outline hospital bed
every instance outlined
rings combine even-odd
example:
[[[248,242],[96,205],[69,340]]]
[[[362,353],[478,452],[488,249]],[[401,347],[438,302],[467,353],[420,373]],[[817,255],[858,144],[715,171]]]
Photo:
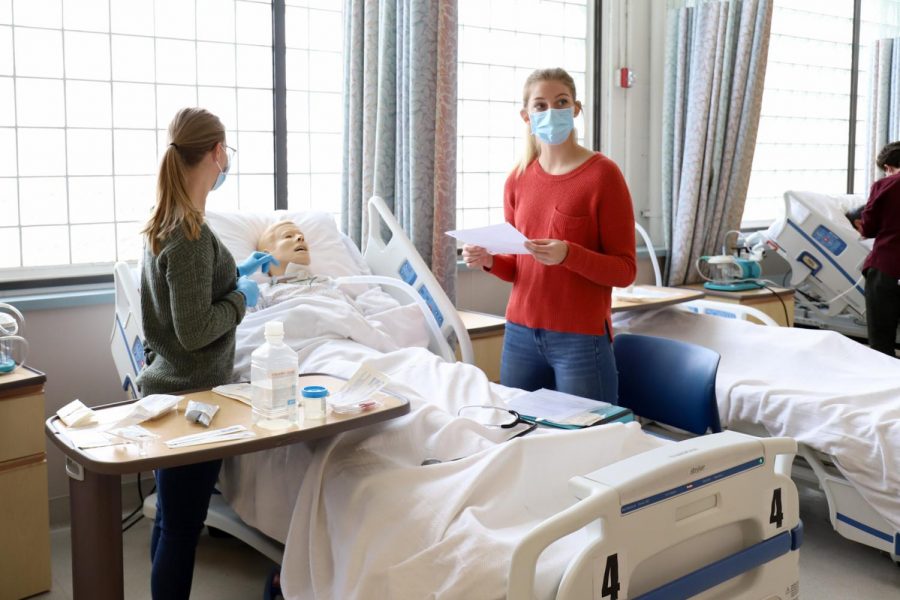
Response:
[[[414,348],[392,353],[409,362],[396,375],[396,392],[416,392],[411,382],[424,377],[430,390],[446,399],[429,398],[409,415],[374,431],[338,436],[325,448],[277,448],[278,460],[289,461],[293,452],[312,462],[299,473],[296,465],[250,454],[244,475],[251,474],[256,486],[245,495],[261,500],[260,490],[286,487],[265,500],[264,512],[288,517],[265,527],[266,535],[236,519],[258,517],[236,498],[236,512],[219,498],[211,506],[208,524],[237,535],[279,562],[285,559],[283,578],[288,585],[294,565],[312,566],[315,560],[295,560],[319,544],[292,544],[288,536],[308,528],[310,541],[323,534],[311,516],[309,526],[299,516],[337,510],[335,502],[325,502],[335,482],[323,475],[343,450],[348,455],[337,462],[341,483],[353,472],[351,461],[363,454],[366,477],[372,477],[372,448],[381,448],[392,429],[440,422],[426,433],[449,458],[441,464],[422,468],[417,457],[401,469],[405,478],[420,477],[419,485],[405,485],[399,507],[384,487],[381,494],[350,494],[366,501],[363,511],[352,511],[351,535],[366,529],[355,520],[372,517],[380,529],[391,523],[372,506],[384,495],[387,507],[401,511],[404,528],[415,525],[415,501],[432,509],[449,502],[449,494],[413,498],[415,492],[453,483],[455,477],[468,477],[470,486],[454,486],[457,493],[496,486],[498,468],[512,480],[505,490],[506,502],[486,502],[492,511],[501,508],[499,532],[517,531],[499,568],[473,579],[483,586],[491,578],[502,583],[508,598],[779,598],[798,598],[797,550],[802,539],[795,487],[786,474],[796,444],[787,438],[757,439],[730,431],[673,444],[642,434],[635,424],[537,435],[506,443],[486,442],[494,434],[453,415],[459,403],[509,397],[516,391],[489,383],[476,368],[453,361],[446,351],[454,336],[465,358],[467,335],[452,306],[383,203],[373,198],[369,210],[385,223],[385,228],[372,226],[370,232],[391,231],[390,241],[370,239],[363,259],[351,252],[351,263],[364,269],[361,275],[349,264],[329,264],[340,277],[388,277],[405,282],[424,302],[430,352]],[[126,391],[137,395],[133,382],[143,363],[138,294],[133,268],[116,265],[116,318],[110,344]],[[349,364],[376,354],[350,340],[334,340],[315,347],[303,365],[347,367],[334,357],[347,357]],[[248,237],[239,230],[257,231],[267,222],[248,215],[238,226],[209,214],[217,234],[237,257],[246,252],[232,237]],[[315,238],[316,223],[301,223],[314,254],[326,242]],[[344,548],[384,547],[384,531],[378,536]],[[225,465],[232,483],[240,486],[241,464]],[[390,457],[384,477],[392,478],[398,457]],[[414,297],[392,284],[392,293],[408,302]],[[301,483],[285,482],[286,463]],[[492,534],[476,545],[490,546],[499,537]],[[331,521],[325,537],[339,539]],[[453,444],[468,444],[475,439],[469,453]],[[440,570],[426,554],[430,573]],[[271,509],[279,501],[291,512]],[[450,588],[447,597],[466,597]],[[144,505],[151,514],[155,507],[150,500]],[[346,522],[346,514],[338,513],[337,522]],[[279,542],[288,542],[283,558]],[[321,500],[312,510],[304,503]],[[415,437],[404,430],[400,440]],[[436,324],[444,341],[436,340]],[[527,473],[515,465],[529,464]],[[473,512],[467,504],[460,515]]]
[[[866,338],[864,280],[861,268],[871,249],[872,240],[863,240],[844,214],[865,203],[865,197],[854,195],[831,195],[806,191],[786,191],[783,211],[767,230],[756,235],[765,240],[768,247],[786,260],[791,269],[789,287],[795,289],[795,323],[829,329],[860,338]]]
[[[719,352],[721,359],[716,379],[720,418],[724,428],[759,435],[787,435],[800,442],[793,477],[818,484],[826,496],[832,528],[840,535],[888,553],[894,561],[900,561],[900,394],[895,382],[900,381],[900,363],[832,331],[784,328],[751,307],[705,300],[646,314],[625,316],[614,321],[617,331],[650,334],[699,344]]]

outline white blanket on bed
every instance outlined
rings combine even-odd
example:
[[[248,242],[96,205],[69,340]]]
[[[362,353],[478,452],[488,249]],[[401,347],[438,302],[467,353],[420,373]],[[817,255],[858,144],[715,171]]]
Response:
[[[505,595],[506,576],[513,548],[526,531],[575,500],[567,488],[568,479],[665,443],[641,432],[636,424],[604,426],[576,432],[538,431],[519,440],[503,443],[508,433],[453,416],[460,407],[469,404],[501,404],[518,391],[489,383],[481,371],[463,363],[447,364],[423,349],[413,348],[382,354],[349,341],[335,341],[314,347],[306,356],[301,369],[350,376],[363,359],[390,376],[393,390],[411,400],[412,412],[398,419],[324,440],[316,445],[301,445],[245,457],[225,467],[226,495],[242,518],[286,543],[282,582],[287,598],[348,599],[501,598]],[[574,545],[583,543],[581,534],[574,534],[548,549],[539,566],[539,597],[551,597]],[[441,464],[420,466],[425,458],[440,458]],[[235,464],[240,464],[240,486],[236,485]]]
[[[428,345],[427,331],[424,319],[418,307],[413,304],[402,306],[391,296],[376,286],[351,297],[343,291],[319,285],[293,297],[281,298],[279,302],[256,312],[249,312],[237,328],[236,339],[235,378],[249,381],[251,353],[265,341],[264,332],[265,323],[271,320],[280,320],[284,322],[285,343],[302,355],[327,340],[350,339],[377,350],[386,352],[412,346],[424,347]]]
[[[629,332],[660,336],[696,343],[718,351],[721,356],[716,385],[720,416],[723,426],[738,427],[742,423],[762,424],[772,436],[788,436],[817,450],[833,455],[840,470],[870,504],[896,528],[900,531],[900,361],[870,349],[835,332],[794,328],[768,327],[741,321],[691,313],[676,308],[644,313],[634,313],[617,318],[614,325],[617,333]]]

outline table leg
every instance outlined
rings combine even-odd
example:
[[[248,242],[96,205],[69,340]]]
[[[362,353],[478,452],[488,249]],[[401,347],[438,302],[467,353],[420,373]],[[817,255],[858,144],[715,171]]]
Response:
[[[73,591],[75,600],[122,600],[124,593],[123,572],[121,479],[119,475],[101,475],[83,469],[83,480],[69,479]]]

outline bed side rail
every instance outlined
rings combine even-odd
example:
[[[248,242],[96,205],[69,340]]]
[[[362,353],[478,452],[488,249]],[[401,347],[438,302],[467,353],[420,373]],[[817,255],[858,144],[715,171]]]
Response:
[[[749,321],[754,319],[767,326],[780,326],[773,318],[758,309],[748,306],[738,304],[701,299],[687,302],[676,305],[678,309],[683,310],[697,314],[705,314],[718,317]]]
[[[369,221],[367,242],[365,246],[364,257],[372,272],[376,275],[399,279],[415,289],[429,309],[441,332],[441,336],[448,345],[452,345],[452,340],[455,335],[463,362],[474,364],[474,354],[468,333],[454,306],[433,275],[384,201],[379,196],[373,196],[368,203],[368,213]],[[391,238],[386,242],[382,236],[383,231],[382,222],[391,233]],[[402,303],[408,300],[404,292],[400,298],[396,292],[395,295]],[[452,354],[448,360],[456,361]]]
[[[799,577],[797,550],[802,541],[797,490],[791,479],[776,466],[780,455],[794,456],[797,442],[788,438],[756,438],[730,431],[691,439],[646,452],[570,480],[570,488],[580,500],[576,504],[536,526],[516,547],[510,566],[507,597],[511,600],[532,598],[537,561],[544,549],[556,540],[583,527],[588,541],[570,562],[557,590],[557,600],[640,598],[644,600],[691,597],[740,599],[761,598],[795,587]]]
[[[134,382],[145,365],[144,344],[144,337],[142,329],[140,295],[133,267],[124,262],[117,262],[114,267],[115,299],[114,323],[110,337],[110,345],[112,356],[124,390],[133,398],[141,397]]]

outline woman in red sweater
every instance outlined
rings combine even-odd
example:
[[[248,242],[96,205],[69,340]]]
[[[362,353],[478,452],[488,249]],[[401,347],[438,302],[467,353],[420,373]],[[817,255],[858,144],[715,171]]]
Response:
[[[505,219],[529,239],[525,244],[529,254],[492,256],[483,247],[465,245],[462,254],[468,268],[481,268],[513,284],[506,315],[507,320],[501,366],[501,384],[532,391],[542,387],[613,403],[617,403],[617,374],[611,346],[611,287],[624,287],[632,283],[636,273],[633,211],[629,191],[620,170],[612,160],[577,144],[573,120],[582,110],[572,77],[561,68],[534,71],[525,82],[521,115],[529,130],[524,157],[506,181],[504,193]]]

